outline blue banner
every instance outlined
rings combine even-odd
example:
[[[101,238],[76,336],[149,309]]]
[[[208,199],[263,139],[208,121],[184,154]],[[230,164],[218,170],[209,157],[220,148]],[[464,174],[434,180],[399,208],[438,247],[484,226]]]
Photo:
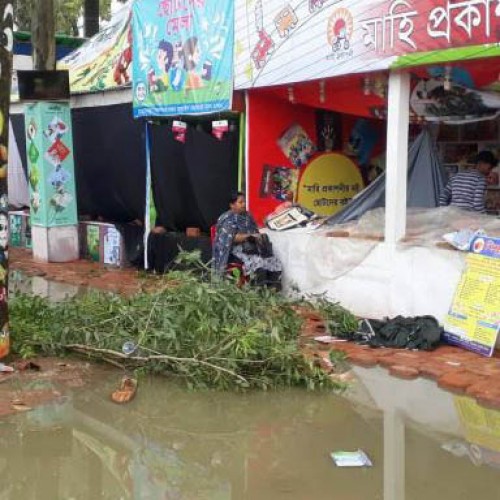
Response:
[[[144,117],[173,116],[219,112],[231,109],[233,83],[234,0],[136,0],[133,7],[133,105],[135,118]]]

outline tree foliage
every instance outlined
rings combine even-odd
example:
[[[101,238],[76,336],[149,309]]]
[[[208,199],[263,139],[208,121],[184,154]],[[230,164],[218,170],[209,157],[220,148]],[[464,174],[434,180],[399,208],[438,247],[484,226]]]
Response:
[[[83,5],[85,0],[55,0],[55,4],[56,32],[58,33],[76,36],[79,36],[79,29],[84,13]],[[39,0],[14,0],[15,23],[18,29],[24,31],[31,31],[31,21],[34,2]],[[108,20],[110,16],[112,0],[93,0],[99,3],[100,15],[102,20]],[[117,0],[123,4],[127,0]]]
[[[11,327],[17,353],[26,354],[26,349],[53,355],[67,351],[87,354],[91,357],[129,368],[137,367],[179,378],[191,387],[206,388],[268,388],[298,386],[312,388],[321,387],[330,388],[337,384],[322,370],[304,357],[299,340],[302,322],[296,307],[318,308],[329,322],[332,333],[340,334],[357,329],[357,319],[338,305],[319,300],[313,304],[300,299],[291,302],[278,293],[246,287],[240,288],[230,281],[202,279],[191,271],[175,271],[156,283],[153,292],[145,292],[129,297],[88,293],[64,302],[52,303],[38,297],[15,295],[11,300]]]

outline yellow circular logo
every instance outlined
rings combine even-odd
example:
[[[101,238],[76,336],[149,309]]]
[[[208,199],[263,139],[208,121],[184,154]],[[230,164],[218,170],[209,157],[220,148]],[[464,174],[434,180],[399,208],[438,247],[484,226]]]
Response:
[[[305,207],[322,216],[330,216],[342,209],[351,199],[363,189],[363,180],[357,165],[348,157],[339,153],[329,153],[318,157],[309,164],[302,176],[299,183],[298,202]]]

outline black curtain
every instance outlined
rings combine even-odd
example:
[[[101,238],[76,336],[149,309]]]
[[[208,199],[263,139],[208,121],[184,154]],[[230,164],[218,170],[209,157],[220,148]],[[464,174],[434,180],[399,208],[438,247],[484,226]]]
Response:
[[[146,175],[145,138],[143,121],[134,121],[130,104],[110,106],[76,109],[72,112],[75,163],[79,213],[83,215],[99,216],[114,222],[126,222],[136,219],[143,220],[145,207]]]
[[[206,234],[222,212],[228,209],[228,200],[231,192],[237,189],[239,132],[237,119],[230,119],[230,130],[221,141],[211,135],[211,119],[188,121],[189,125],[185,144],[174,140],[171,121],[161,125],[152,125],[152,171],[153,193],[158,215],[157,223],[172,231],[184,232],[187,227],[200,227]],[[103,217],[114,222],[126,222],[144,218],[146,168],[144,122],[133,119],[130,103],[110,106],[74,109],[72,113],[75,168],[79,214]],[[12,120],[24,167],[26,167],[24,115],[12,115]]]
[[[238,172],[238,148],[239,134],[237,124],[231,123],[231,129],[222,140],[215,139],[209,132],[211,121],[188,126],[185,144],[175,140],[170,124],[151,126],[152,148],[151,155],[153,192],[157,213],[157,225],[162,225],[169,231],[184,232],[187,227],[198,227],[207,234],[221,213],[228,209],[229,195],[237,188]]]

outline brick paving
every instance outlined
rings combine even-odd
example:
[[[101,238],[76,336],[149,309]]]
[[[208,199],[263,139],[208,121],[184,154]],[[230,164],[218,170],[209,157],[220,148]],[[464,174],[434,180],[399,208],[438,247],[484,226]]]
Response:
[[[316,359],[323,368],[333,370],[333,366],[329,365],[329,352],[334,351],[342,352],[349,363],[367,368],[382,367],[392,376],[408,380],[424,377],[435,381],[440,388],[456,394],[469,396],[485,407],[496,409],[500,409],[500,353],[496,352],[492,358],[487,358],[450,345],[443,345],[432,351],[414,351],[386,348],[377,349],[356,344],[352,342],[337,342],[329,344],[312,343],[308,342],[306,353]],[[304,319],[303,336],[310,341],[315,337],[325,335],[325,326],[321,318],[309,315],[305,312],[300,311]]]

